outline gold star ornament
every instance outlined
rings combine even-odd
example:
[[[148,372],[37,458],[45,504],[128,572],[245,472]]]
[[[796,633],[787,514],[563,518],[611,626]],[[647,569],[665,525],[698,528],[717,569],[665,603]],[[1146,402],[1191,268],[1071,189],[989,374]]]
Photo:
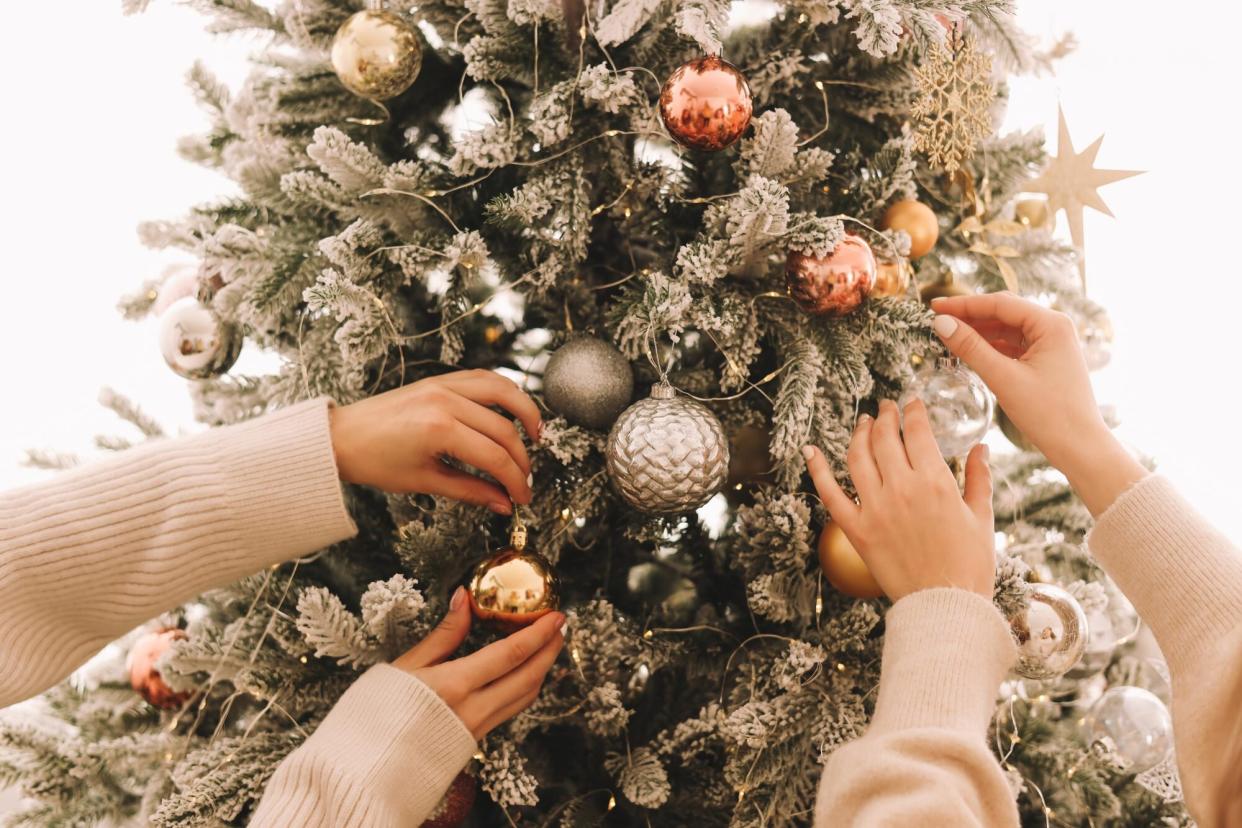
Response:
[[[1081,153],[1075,153],[1063,112],[1058,108],[1059,123],[1057,155],[1049,161],[1041,175],[1026,185],[1026,191],[1046,193],[1049,200],[1049,211],[1054,214],[1059,210],[1065,211],[1072,241],[1078,251],[1078,264],[1084,292],[1086,285],[1083,211],[1086,206],[1112,217],[1112,213],[1098,193],[1099,187],[1140,174],[1140,171],[1095,169],[1094,164],[1104,136],[1099,137]]]

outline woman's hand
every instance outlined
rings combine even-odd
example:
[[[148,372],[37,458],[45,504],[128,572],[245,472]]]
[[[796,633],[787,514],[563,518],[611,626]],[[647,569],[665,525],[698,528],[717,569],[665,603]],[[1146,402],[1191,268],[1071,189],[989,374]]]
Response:
[[[530,705],[538,695],[545,677],[563,647],[565,615],[558,612],[550,613],[527,627],[470,655],[458,659],[448,660],[469,633],[471,616],[464,589],[459,587],[451,599],[449,612],[440,624],[418,644],[392,663],[416,677],[439,695],[461,720],[477,740]]]
[[[511,381],[490,371],[470,370],[430,378],[330,411],[333,445],[340,477],[347,482],[370,485],[391,492],[412,492],[440,495],[485,506],[498,514],[511,514],[511,501],[529,504],[531,464],[517,428],[510,419],[489,409],[497,405],[518,418],[529,436],[538,439],[542,421],[536,404]],[[500,482],[504,489],[444,463],[449,456],[485,472]]]
[[[869,416],[860,417],[846,458],[859,498],[857,505],[839,486],[825,457],[815,446],[803,449],[814,484],[828,511],[861,556],[885,594],[894,601],[915,592],[936,587],[958,587],[991,598],[995,574],[994,529],[991,480],[985,445],[976,446],[967,458],[965,495],[959,494],[957,482],[937,447],[923,402],[915,400],[904,408],[904,437],[896,403],[885,399],[874,422]]]
[[[998,402],[1016,426],[1056,466],[1063,471],[1093,514],[1100,515],[1117,496],[1146,474],[1146,470],[1116,441],[1099,411],[1073,322],[1065,315],[1005,292],[935,299],[932,306],[937,315],[933,328],[952,352],[973,369],[995,394]]]

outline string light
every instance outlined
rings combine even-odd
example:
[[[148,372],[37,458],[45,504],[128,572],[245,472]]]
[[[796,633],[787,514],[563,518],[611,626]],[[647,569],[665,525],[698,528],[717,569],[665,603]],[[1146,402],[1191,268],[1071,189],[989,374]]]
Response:
[[[847,666],[843,663],[839,662],[835,664],[838,672],[845,672]]]
[[[610,797],[607,806],[607,810],[610,811],[614,810],[616,806],[616,802],[615,795],[610,793]]]
[[[645,630],[642,636],[645,640],[651,640],[653,637],[653,632],[650,630]]]
[[[307,656],[304,655],[299,658],[300,663],[304,664],[308,664],[308,660]]]

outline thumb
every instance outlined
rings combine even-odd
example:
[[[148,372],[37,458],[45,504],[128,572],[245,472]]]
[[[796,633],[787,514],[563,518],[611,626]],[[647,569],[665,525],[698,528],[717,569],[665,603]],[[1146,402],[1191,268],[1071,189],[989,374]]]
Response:
[[[1002,386],[1015,367],[1013,360],[1003,355],[994,348],[972,327],[949,315],[938,314],[933,323],[933,330],[945,343],[951,354],[959,358],[976,373],[995,393],[998,387]]]
[[[991,523],[993,519],[993,493],[991,472],[988,464],[989,450],[985,444],[979,444],[974,447],[968,456],[966,463],[963,499],[974,514],[981,520]]]
[[[471,612],[464,587],[458,587],[451,598],[449,611],[436,628],[397,660],[397,665],[405,669],[417,669],[438,664],[454,654],[469,632],[471,625]]]

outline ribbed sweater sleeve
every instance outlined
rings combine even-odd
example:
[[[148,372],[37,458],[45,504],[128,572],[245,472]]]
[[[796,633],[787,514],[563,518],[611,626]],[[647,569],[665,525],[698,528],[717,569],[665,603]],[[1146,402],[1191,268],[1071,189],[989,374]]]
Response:
[[[1237,796],[1237,765],[1242,745],[1228,743],[1239,730],[1242,708],[1236,695],[1242,687],[1242,553],[1218,532],[1161,476],[1150,474],[1116,500],[1099,519],[1088,540],[1092,553],[1131,601],[1152,630],[1170,667],[1174,729],[1178,763],[1188,809],[1201,828],[1223,826],[1228,795]]]
[[[420,825],[430,815],[454,779],[476,751],[476,742],[465,726],[439,696],[414,677],[391,665],[379,664],[367,671],[342,697],[313,734],[278,767],[250,823],[253,828],[401,828]]]
[[[300,404],[245,423],[179,439],[157,441],[35,485],[0,493],[0,708],[29,697],[55,684],[107,643],[139,624],[205,590],[352,536],[357,531],[345,507],[332,449],[326,399]]]
[[[939,588],[916,592],[897,601],[887,613],[881,675],[874,715],[865,735],[835,751],[825,766],[818,793],[815,822],[816,828],[895,828],[913,825],[950,828],[1018,826],[1018,816],[1014,798],[999,765],[985,741],[1000,682],[1017,656],[1007,623],[990,600],[961,589]]]

